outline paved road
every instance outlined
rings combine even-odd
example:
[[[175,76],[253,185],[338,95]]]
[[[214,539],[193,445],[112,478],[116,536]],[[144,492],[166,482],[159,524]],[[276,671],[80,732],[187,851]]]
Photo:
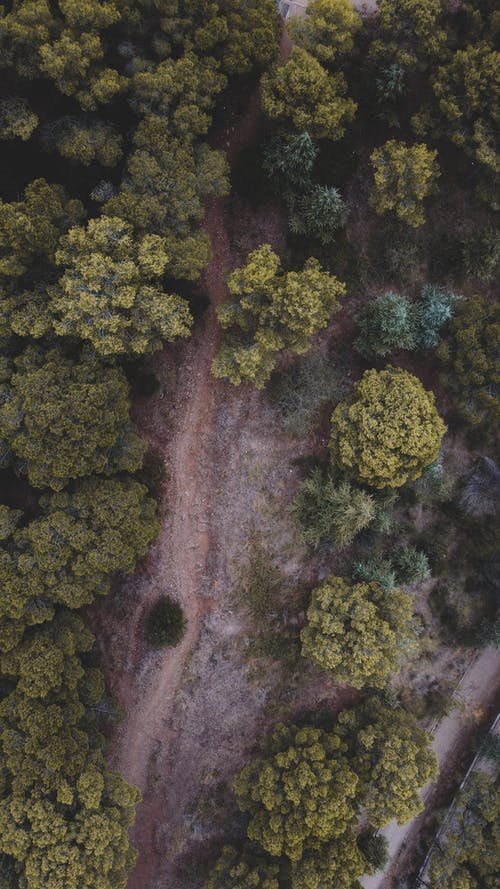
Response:
[[[483,709],[491,698],[492,692],[500,682],[500,651],[495,649],[485,649],[474,661],[466,672],[456,692],[457,706],[451,713],[440,722],[435,733],[432,746],[441,767],[455,746],[463,730],[464,724],[464,706],[468,713]],[[388,839],[390,859],[389,867],[398,854],[405,839],[412,829],[413,820],[402,826],[393,821],[380,833]],[[370,877],[364,877],[359,880],[365,889],[382,889],[386,873],[380,871]],[[421,792],[424,803],[433,783],[426,786]]]

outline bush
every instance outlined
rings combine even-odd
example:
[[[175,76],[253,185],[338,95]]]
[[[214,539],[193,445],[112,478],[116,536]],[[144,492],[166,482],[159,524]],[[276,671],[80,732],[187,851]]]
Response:
[[[413,546],[403,546],[391,556],[391,564],[395,572],[398,583],[405,584],[411,584],[418,580],[422,581],[427,580],[431,577],[431,572],[427,555],[423,552],[418,550]]]
[[[147,636],[150,643],[153,647],[158,648],[167,646],[174,647],[179,644],[183,637],[185,632],[187,623],[180,605],[168,596],[164,596],[154,605],[149,613],[147,620]]]
[[[375,516],[375,503],[372,495],[346,482],[338,482],[332,476],[323,474],[318,468],[300,485],[293,504],[293,512],[302,529],[303,536],[306,543],[317,548],[323,539],[332,538],[339,547],[347,546],[360,531],[369,526]]]
[[[306,435],[312,426],[318,420],[321,409],[326,403],[339,400],[347,395],[347,388],[340,371],[330,356],[313,353],[300,360],[282,374],[273,388],[272,397],[280,412],[282,424],[287,432],[296,435]]]
[[[488,228],[479,232],[475,231],[462,242],[462,253],[465,270],[467,275],[476,279],[482,283],[489,284],[494,280],[500,261],[500,229]]]

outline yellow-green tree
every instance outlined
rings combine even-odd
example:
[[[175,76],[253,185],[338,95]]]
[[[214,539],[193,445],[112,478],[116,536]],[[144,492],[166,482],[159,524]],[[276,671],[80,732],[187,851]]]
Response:
[[[48,125],[43,128],[43,141],[46,148],[56,150],[62,157],[81,163],[86,166],[96,162],[106,167],[115,167],[122,157],[122,137],[111,124],[94,116],[63,117]]]
[[[205,889],[279,889],[278,877],[279,873],[279,864],[266,858],[262,852],[245,847],[240,854],[234,847],[225,846],[205,885]]]
[[[261,97],[263,110],[272,119],[283,123],[292,124],[298,132],[306,131],[314,138],[327,138],[333,141],[340,139],[344,134],[346,126],[354,117],[357,106],[354,101],[346,96],[347,88],[344,76],[341,72],[329,73],[313,55],[296,45],[284,63],[275,66],[261,78]]]
[[[22,276],[35,264],[54,261],[54,255],[61,235],[81,220],[84,214],[83,207],[79,201],[68,198],[62,186],[49,184],[43,179],[36,179],[26,186],[23,200],[7,203],[0,202],[0,276],[16,278]]]
[[[500,344],[500,305],[496,302],[490,302],[478,296],[460,303],[456,316],[451,320],[449,336],[442,342],[437,351],[438,356],[444,361],[452,373],[451,382],[458,392],[460,409],[466,420],[474,425],[500,419],[500,366],[498,360]]]
[[[437,776],[438,770],[437,760],[430,746],[431,736],[419,727],[413,715],[401,708],[392,708],[375,696],[353,710],[346,710],[339,714],[336,731],[348,746],[348,762],[359,778],[359,803],[373,827],[380,828],[394,819],[403,824],[417,814],[424,807],[418,790]]]
[[[145,445],[134,430],[129,417],[128,385],[122,369],[103,365],[92,356],[76,360],[68,358],[59,349],[52,349],[44,355],[39,349],[30,346],[16,361],[16,371],[2,393],[0,404],[0,438],[3,442],[3,448],[10,449],[19,471],[26,473],[31,484],[41,488],[49,486],[60,491],[69,481],[94,473],[111,474],[118,471],[134,472],[142,463]]]
[[[227,378],[235,385],[245,382],[252,382],[260,389],[269,377],[276,364],[279,350],[288,349],[300,355],[308,350],[310,336],[326,327],[332,314],[339,309],[338,298],[345,293],[345,285],[324,271],[316,259],[309,259],[301,272],[284,272],[279,258],[269,245],[264,245],[250,254],[245,265],[231,273],[228,280],[228,286],[232,299],[217,309],[218,319],[223,329],[227,331],[223,344],[212,365],[212,371],[216,377]]]
[[[353,48],[355,35],[361,30],[362,24],[361,17],[348,0],[311,0],[306,8],[304,16],[290,18],[287,28],[293,41],[323,63],[330,63],[351,52]]]
[[[169,261],[164,240],[158,235],[145,235],[139,240],[134,239],[132,226],[120,218],[103,216],[89,221],[87,228],[75,227],[62,239],[60,248],[56,254],[56,262],[65,269],[57,285],[51,289],[50,307],[54,315],[54,328],[57,334],[88,340],[100,355],[139,354],[160,349],[164,339],[170,341],[189,334],[192,319],[186,301],[178,296],[163,292],[160,282]]]
[[[376,488],[396,488],[420,476],[423,470],[437,458],[446,427],[436,410],[433,393],[427,392],[416,377],[404,370],[388,366],[384,371],[368,370],[355,385],[351,398],[337,406],[332,414],[330,448],[333,463],[362,482]]]
[[[38,116],[32,111],[26,100],[18,98],[9,98],[0,101],[0,139],[10,139],[19,138],[23,141],[29,140],[34,131],[37,127],[39,122]]]
[[[325,887],[335,887],[335,889],[359,889],[358,879],[361,875],[373,873],[374,869],[359,847],[354,830],[349,830],[330,843],[319,843],[311,842],[305,849],[303,857],[300,861],[292,863],[291,872],[291,889],[325,889]]]
[[[307,614],[307,625],[301,632],[302,654],[324,668],[330,670],[337,681],[359,688],[366,686],[384,687],[390,672],[396,668],[401,647],[409,641],[412,612],[411,597],[400,590],[385,591],[378,583],[350,583],[346,578],[331,576],[313,591]]]
[[[425,69],[430,65],[441,61],[447,52],[446,41],[447,36],[445,16],[447,8],[443,0],[380,0],[378,7],[379,13],[375,38],[369,53],[378,61],[389,63],[396,63],[405,69]]]
[[[338,737],[315,728],[280,725],[275,731],[270,742],[268,754],[246,766],[236,779],[234,785],[239,806],[244,811],[249,813],[248,837],[257,842],[272,856],[286,855],[291,861],[300,861],[307,843],[313,841],[326,842],[342,835],[354,820],[354,803],[358,781],[344,755],[345,748]]]
[[[500,788],[491,776],[483,772],[475,772],[457,798],[455,814],[451,825],[444,833],[432,855],[428,884],[431,889],[494,889],[498,882],[498,865],[500,858]]]
[[[379,216],[391,210],[404,222],[412,228],[420,227],[425,221],[423,202],[431,193],[440,172],[436,161],[437,151],[431,150],[424,144],[420,143],[410,146],[395,140],[390,140],[372,153],[371,160],[374,176],[374,182],[370,195],[370,203]]]

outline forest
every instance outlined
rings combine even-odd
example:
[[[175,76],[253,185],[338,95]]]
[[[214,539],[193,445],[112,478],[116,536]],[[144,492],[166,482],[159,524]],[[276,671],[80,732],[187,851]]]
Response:
[[[490,743],[489,765],[459,790],[457,814],[424,879],[427,889],[496,889],[500,875],[498,743],[486,733],[500,702],[500,662],[467,726],[462,759],[446,771],[433,746],[434,729],[453,709],[454,689],[474,659],[500,650],[500,301],[500,11],[495,0],[379,0],[374,11],[343,0],[310,0],[303,14],[284,19],[275,0],[2,0],[0,9],[0,889],[357,889],[392,865],[384,828],[423,816],[406,872],[390,886],[418,887],[416,872],[479,744]],[[175,707],[194,686],[203,644],[216,674],[227,662],[245,676],[236,728],[208,697],[205,724],[218,722],[225,741],[200,778],[193,761],[192,796],[184,811],[173,790],[173,758],[185,763]],[[146,762],[122,769],[120,755],[134,718],[124,694],[136,655],[118,637],[126,624],[140,631],[139,697],[148,700],[148,684],[173,658],[172,720],[162,725],[163,690],[151,699],[155,734],[172,744],[157,777],[134,781]],[[154,575],[164,549],[164,562],[193,558],[196,606],[185,603],[186,590]],[[196,396],[206,413],[188,414],[179,471],[169,450],[178,412]],[[206,509],[211,523],[208,556],[181,493],[191,483],[196,510]],[[266,435],[268,477],[241,442],[257,425]],[[221,657],[209,634],[219,617],[242,628]],[[428,805],[419,790],[437,781],[436,802]],[[182,831],[157,814],[177,808]],[[143,602],[128,595],[151,583]],[[151,841],[158,817],[166,831]],[[199,377],[182,376],[199,361]],[[173,532],[186,522],[182,545]],[[201,475],[189,478],[188,459]]]

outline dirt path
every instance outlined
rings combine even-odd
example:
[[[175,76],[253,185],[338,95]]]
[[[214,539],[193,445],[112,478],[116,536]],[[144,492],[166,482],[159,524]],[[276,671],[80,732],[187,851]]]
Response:
[[[467,720],[477,718],[487,710],[497,693],[500,679],[500,651],[493,649],[485,649],[471,664],[464,675],[455,696],[457,704],[453,711],[440,722],[435,732],[432,747],[437,756],[440,768],[440,778],[437,783],[432,783],[423,788],[421,795],[426,805],[431,808],[436,789],[446,771],[449,763],[467,731]],[[360,879],[364,889],[389,889],[401,863],[400,859],[411,836],[422,819],[421,815],[404,825],[399,825],[394,820],[381,832],[386,838],[389,845],[390,863],[386,872],[378,872],[373,876]]]

